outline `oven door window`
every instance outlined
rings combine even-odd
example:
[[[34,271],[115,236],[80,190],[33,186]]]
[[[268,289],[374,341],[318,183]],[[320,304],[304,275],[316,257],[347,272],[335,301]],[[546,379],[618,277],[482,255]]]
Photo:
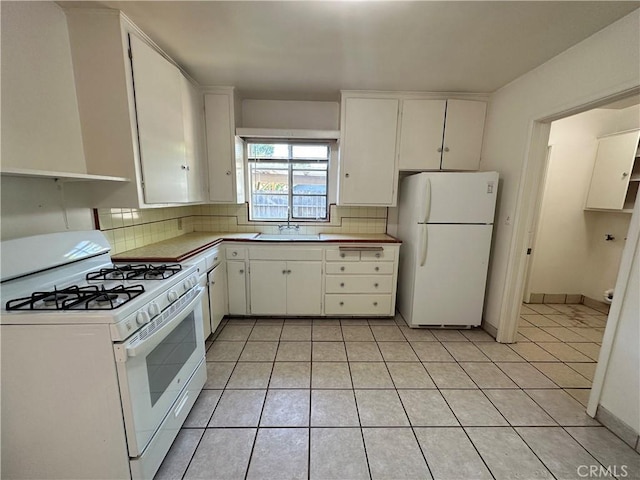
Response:
[[[196,349],[196,338],[195,317],[193,311],[155,348],[146,357],[146,362],[148,381],[150,389],[150,398],[152,407],[162,395],[175,377]]]

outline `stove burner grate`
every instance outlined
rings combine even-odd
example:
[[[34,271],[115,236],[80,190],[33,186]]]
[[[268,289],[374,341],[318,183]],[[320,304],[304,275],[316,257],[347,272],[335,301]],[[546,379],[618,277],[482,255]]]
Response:
[[[99,280],[164,280],[178,273],[182,268],[180,264],[161,265],[139,264],[129,264],[120,266],[114,265],[110,268],[104,268],[97,271],[86,274],[86,281]]]
[[[79,309],[92,310],[110,310],[115,309],[141,294],[145,291],[142,285],[127,286],[119,285],[113,288],[107,289],[103,286],[87,286],[83,287],[71,286],[63,289],[46,292],[34,292],[28,297],[11,300],[6,303],[6,310],[75,310]]]

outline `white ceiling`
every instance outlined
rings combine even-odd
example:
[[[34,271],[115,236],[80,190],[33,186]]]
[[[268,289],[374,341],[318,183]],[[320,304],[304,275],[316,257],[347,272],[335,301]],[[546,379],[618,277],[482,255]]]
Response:
[[[486,2],[390,1],[297,1],[153,1],[57,2],[63,6],[104,6],[121,10],[202,85],[235,85],[244,98],[271,99],[337,99],[340,89],[479,92],[492,92],[637,8],[639,2],[591,1]]]

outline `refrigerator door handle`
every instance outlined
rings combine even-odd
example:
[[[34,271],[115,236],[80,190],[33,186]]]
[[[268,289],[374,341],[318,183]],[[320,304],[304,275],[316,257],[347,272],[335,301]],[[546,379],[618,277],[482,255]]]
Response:
[[[431,195],[431,185],[430,178],[425,178],[422,207],[424,209],[419,222],[422,223],[427,223],[430,215]]]
[[[428,236],[428,229],[427,231],[428,225],[423,223],[421,226],[420,253],[420,267],[424,266],[426,259],[427,254]]]

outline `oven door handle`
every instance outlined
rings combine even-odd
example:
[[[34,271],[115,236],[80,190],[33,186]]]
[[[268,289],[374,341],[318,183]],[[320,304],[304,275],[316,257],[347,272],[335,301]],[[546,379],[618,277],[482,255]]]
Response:
[[[196,296],[167,323],[142,341],[136,342],[126,347],[127,357],[135,357],[140,355],[144,355],[152,350],[164,340],[168,334],[172,332],[193,310],[196,304],[200,301],[204,291],[204,289],[200,287],[193,287],[199,289],[199,291]]]

